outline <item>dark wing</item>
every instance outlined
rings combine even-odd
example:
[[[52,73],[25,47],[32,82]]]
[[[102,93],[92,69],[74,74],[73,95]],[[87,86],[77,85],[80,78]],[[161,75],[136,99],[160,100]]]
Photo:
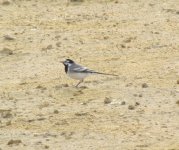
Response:
[[[94,73],[96,72],[87,68],[76,64],[73,69],[74,72],[81,73]]]
[[[106,75],[115,76],[119,76],[114,74],[103,73],[92,70],[88,69],[88,68],[81,66],[77,64],[75,64],[73,68],[73,72],[82,73],[86,73],[99,74]]]

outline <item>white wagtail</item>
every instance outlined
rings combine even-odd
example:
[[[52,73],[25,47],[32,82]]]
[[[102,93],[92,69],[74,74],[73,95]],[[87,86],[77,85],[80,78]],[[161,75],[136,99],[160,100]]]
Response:
[[[61,61],[61,63],[63,63],[65,67],[65,71],[68,76],[74,79],[79,80],[80,80],[76,86],[77,88],[81,82],[82,83],[85,78],[90,75],[95,74],[109,75],[113,76],[117,76],[118,75],[103,73],[99,72],[92,70],[91,70],[76,63],[73,60],[69,59],[64,60],[66,61]]]

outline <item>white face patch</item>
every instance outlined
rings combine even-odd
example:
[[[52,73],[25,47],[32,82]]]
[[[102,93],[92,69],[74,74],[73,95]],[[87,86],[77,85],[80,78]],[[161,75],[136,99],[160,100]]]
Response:
[[[67,61],[63,63],[66,65],[69,66],[73,65],[72,64],[68,62],[70,61]]]
[[[72,61],[67,60],[63,63],[66,65],[71,66],[71,64],[74,62]]]

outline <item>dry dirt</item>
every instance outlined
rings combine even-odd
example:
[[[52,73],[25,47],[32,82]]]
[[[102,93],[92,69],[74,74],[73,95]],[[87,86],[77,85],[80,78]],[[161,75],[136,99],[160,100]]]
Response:
[[[0,150],[5,150],[9,149],[18,150],[39,150],[43,149],[62,150],[68,149],[79,150],[85,149],[96,150],[179,150],[179,0],[128,0],[104,1],[96,0],[76,2],[57,0],[0,0],[0,7],[0,118]],[[119,77],[103,76],[100,75],[88,77],[78,90],[74,86],[78,81],[68,78],[64,72],[64,66],[59,62],[68,58],[70,58],[92,69],[107,73],[119,74]]]

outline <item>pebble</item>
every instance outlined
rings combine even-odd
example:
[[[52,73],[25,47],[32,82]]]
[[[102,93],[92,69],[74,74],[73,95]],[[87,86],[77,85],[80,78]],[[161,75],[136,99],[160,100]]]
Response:
[[[58,47],[62,46],[61,45],[61,42],[57,42],[56,45]]]
[[[8,0],[4,0],[2,3],[2,5],[9,5],[10,3],[10,1]]]
[[[60,112],[58,110],[54,110],[54,114],[58,114]]]
[[[125,48],[127,47],[123,44],[121,44],[121,48]]]
[[[30,122],[34,122],[36,120],[34,119],[30,119],[28,120],[29,124]]]
[[[129,105],[128,108],[130,110],[134,110],[136,108],[132,105]]]
[[[40,85],[39,85],[35,88],[39,89],[44,90],[48,89],[47,88]]]
[[[112,102],[111,98],[107,97],[104,99],[104,104],[108,104]]]
[[[0,51],[0,55],[1,54],[6,56],[14,54],[13,53],[13,51],[11,49],[7,48],[2,48],[4,49]]]
[[[122,100],[121,105],[125,105],[126,103],[127,102],[123,101]]]
[[[10,126],[11,125],[11,121],[7,121],[9,122],[6,122],[6,126]]]
[[[54,47],[51,45],[49,45],[45,48],[48,49],[52,49]]]
[[[63,87],[69,87],[69,85],[67,84],[63,84]]]
[[[4,39],[7,40],[15,40],[15,38],[10,35],[4,35]]]
[[[143,97],[143,95],[141,94],[139,94],[139,97]]]
[[[87,102],[83,102],[83,103],[80,104],[82,105],[87,105]]]
[[[142,88],[147,88],[148,87],[147,83],[143,83],[142,86]]]
[[[138,97],[142,97],[144,95],[140,94],[133,94],[133,96]]]
[[[12,140],[8,141],[7,145],[13,145],[13,144],[17,145],[23,142],[20,140],[16,140],[10,139]]]
[[[46,119],[47,118],[41,117],[36,120],[38,121],[42,121]]]
[[[103,37],[105,40],[109,39],[109,36],[105,36]]]
[[[177,104],[179,105],[179,100],[177,100],[176,103]]]
[[[179,80],[177,80],[177,84],[179,84]]]
[[[45,145],[44,148],[47,149],[50,147],[47,145]]]
[[[136,106],[140,105],[140,103],[138,102],[136,102],[135,105]]]
[[[79,112],[74,114],[77,116],[85,116],[89,113],[85,112]]]

